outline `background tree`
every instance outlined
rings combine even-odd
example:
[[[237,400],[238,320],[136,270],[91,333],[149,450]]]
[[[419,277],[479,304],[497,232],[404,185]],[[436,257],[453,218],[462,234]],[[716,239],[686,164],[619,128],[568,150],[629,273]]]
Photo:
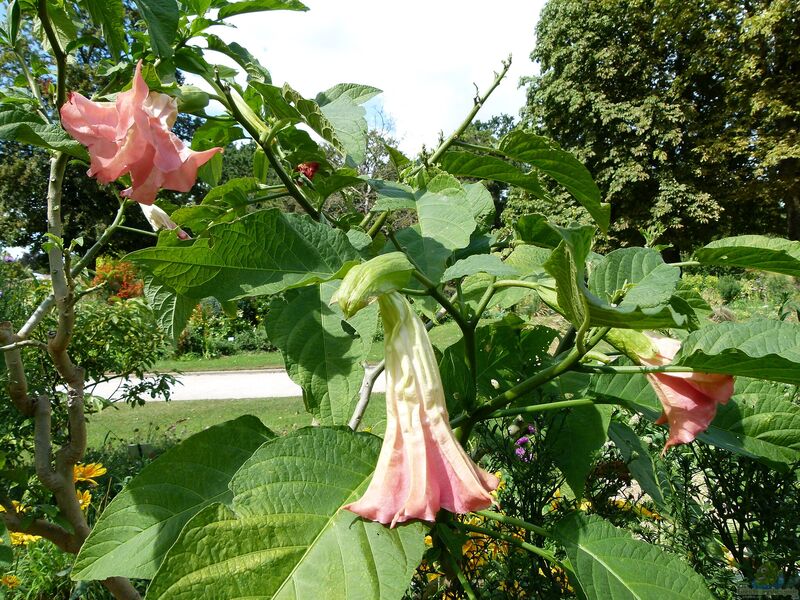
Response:
[[[796,223],[798,175],[791,167],[797,159],[798,89],[800,70],[791,48],[800,42],[800,26],[790,2],[721,0],[675,3],[650,0],[612,0],[587,4],[571,0],[551,0],[543,11],[537,29],[537,45],[531,57],[540,64],[541,74],[528,79],[528,100],[523,123],[540,130],[579,155],[592,172],[612,207],[614,225],[610,234],[621,244],[643,241],[636,228],[660,235],[682,251],[718,235],[754,232],[784,233],[788,225],[791,238],[800,236]],[[565,198],[557,197],[563,218],[573,218],[581,212]]]

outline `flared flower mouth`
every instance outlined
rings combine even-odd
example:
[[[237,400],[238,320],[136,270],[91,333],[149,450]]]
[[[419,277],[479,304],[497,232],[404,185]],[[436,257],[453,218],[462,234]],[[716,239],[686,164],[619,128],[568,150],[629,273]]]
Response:
[[[218,147],[200,152],[192,151],[170,130],[177,117],[177,105],[175,99],[165,94],[150,91],[142,75],[142,61],[136,65],[132,88],[117,95],[116,102],[94,102],[75,92],[71,92],[61,109],[61,125],[74,138],[87,147],[92,161],[87,175],[95,177],[102,183],[111,183],[123,175],[130,174],[132,185],[123,191],[121,195],[150,206],[161,188],[182,192],[188,192],[196,181],[198,168],[224,149]]]
[[[656,424],[669,424],[669,436],[663,452],[675,445],[691,443],[698,435],[706,430],[715,417],[718,404],[726,404],[734,392],[734,380],[732,376],[694,372],[692,373],[650,373],[646,376],[663,406],[663,412]],[[680,341],[668,338],[646,334],[656,352],[653,356],[639,358],[642,363],[652,366],[663,366],[669,364],[680,349]]]
[[[362,498],[344,507],[367,519],[393,526],[411,520],[435,521],[437,512],[442,508],[454,513],[463,513],[488,508],[494,499],[491,493],[499,484],[498,478],[475,465],[456,439],[450,426],[441,379],[433,350],[422,322],[405,299],[397,292],[380,295],[379,303],[385,331],[385,347],[387,426],[381,451],[371,483]]]

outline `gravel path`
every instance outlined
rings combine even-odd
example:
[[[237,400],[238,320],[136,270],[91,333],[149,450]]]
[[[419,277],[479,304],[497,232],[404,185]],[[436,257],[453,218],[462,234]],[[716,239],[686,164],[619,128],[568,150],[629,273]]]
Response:
[[[297,397],[302,396],[301,388],[292,381],[283,369],[267,369],[263,370],[223,371],[178,374],[179,384],[173,387],[171,400],[212,400],[279,397]],[[111,399],[125,381],[121,377],[114,380],[98,384],[92,393],[97,396]],[[379,392],[385,391],[385,377],[381,374],[373,390]],[[136,382],[136,378],[131,378],[130,382]]]

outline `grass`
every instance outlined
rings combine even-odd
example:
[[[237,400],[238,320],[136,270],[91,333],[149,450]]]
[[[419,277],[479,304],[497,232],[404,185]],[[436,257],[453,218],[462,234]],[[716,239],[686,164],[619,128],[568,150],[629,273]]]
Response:
[[[247,414],[255,415],[268,427],[277,433],[282,434],[311,424],[311,417],[305,410],[301,398],[270,398],[265,399],[215,400],[152,402],[140,407],[121,406],[107,409],[90,417],[88,446],[92,449],[100,449],[107,443],[147,443],[159,446],[164,439],[180,440],[213,425]],[[362,423],[362,431],[367,429],[380,434],[385,426],[384,394],[374,394]]]
[[[248,370],[270,368],[285,368],[283,358],[280,352],[253,352],[227,356],[223,356],[211,358],[206,358],[194,356],[179,358],[164,359],[157,361],[152,370],[163,373],[180,371],[185,372],[222,371]],[[383,342],[375,342],[367,359],[370,363],[376,363],[383,359]]]

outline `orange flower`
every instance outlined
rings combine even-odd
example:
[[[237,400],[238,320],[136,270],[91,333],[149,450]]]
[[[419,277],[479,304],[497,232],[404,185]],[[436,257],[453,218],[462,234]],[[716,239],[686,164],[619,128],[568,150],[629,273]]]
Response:
[[[14,589],[20,585],[20,579],[16,575],[10,574],[5,574],[0,579],[0,584],[10,589]]]

